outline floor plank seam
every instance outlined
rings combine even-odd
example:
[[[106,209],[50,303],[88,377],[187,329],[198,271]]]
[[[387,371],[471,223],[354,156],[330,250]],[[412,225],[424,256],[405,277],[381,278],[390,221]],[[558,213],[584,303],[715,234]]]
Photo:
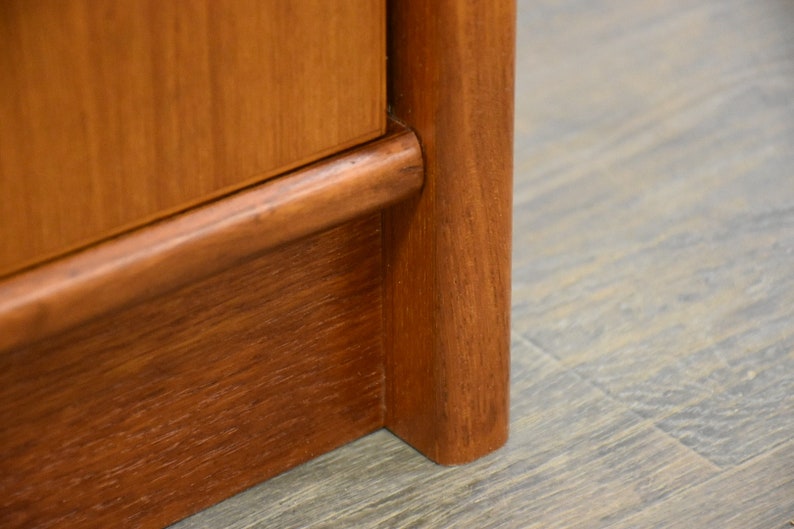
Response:
[[[652,423],[654,419],[649,419],[636,411],[623,399],[615,395],[606,387],[582,373],[574,367],[569,367],[560,359],[537,344],[532,340],[520,334],[516,333],[519,340],[532,349],[535,350],[553,360],[562,370],[567,372],[576,377],[581,381],[597,391],[604,397],[618,405],[627,413],[637,419],[639,423],[650,422]]]
[[[625,523],[640,518],[645,512],[651,512],[655,509],[663,509],[664,504],[673,504],[688,495],[695,497],[698,491],[714,485],[720,481],[729,479],[737,474],[746,470],[751,466],[757,463],[763,458],[771,455],[775,450],[780,449],[784,452],[783,447],[790,444],[789,451],[794,451],[794,441],[790,440],[777,445],[774,450],[770,449],[738,465],[731,468],[727,468],[700,482],[676,491],[662,500],[653,504],[645,505],[636,512],[625,517],[610,524],[607,528],[622,524],[618,527],[626,527]],[[794,512],[792,512],[789,519],[794,521]],[[785,523],[789,520],[781,521],[781,528]]]
[[[707,457],[691,447],[685,444],[679,439],[659,427],[655,419],[647,419],[647,421],[654,430],[680,447],[686,450],[686,452],[695,457],[702,462],[715,471],[715,475],[725,472],[726,468],[720,466]],[[692,485],[697,487],[697,484]]]
[[[639,420],[637,427],[632,427],[630,431],[635,431],[649,427],[705,464],[716,472],[720,473],[730,467],[721,467],[706,456],[702,454],[659,426],[658,422],[687,407],[702,401],[707,397],[694,398],[667,412],[662,415],[651,418],[645,416],[635,410],[628,401],[615,394],[606,387],[581,372],[575,367],[567,367],[563,362],[530,339],[519,333],[514,332],[515,337],[530,348],[550,358],[564,370],[574,375],[582,381],[601,393],[605,397],[619,405],[629,414]],[[696,484],[690,486],[697,486]]]
[[[531,340],[515,332],[517,339],[532,349],[552,359],[562,370],[567,372],[574,376],[600,393],[603,397],[620,406],[623,411],[638,420],[637,424],[624,431],[625,435],[620,437],[621,438],[642,430],[652,429],[661,434],[667,439],[679,446],[685,448],[688,453],[695,456],[717,472],[723,469],[704,456],[698,453],[668,433],[658,427],[655,419],[645,417],[630,407],[629,403],[614,394],[600,384],[573,368],[566,367],[564,364]]]
[[[562,369],[568,370],[571,369],[566,366],[561,358],[537,344],[531,339],[519,332],[515,331],[511,331],[512,336],[523,343],[531,349],[535,350],[554,361]]]

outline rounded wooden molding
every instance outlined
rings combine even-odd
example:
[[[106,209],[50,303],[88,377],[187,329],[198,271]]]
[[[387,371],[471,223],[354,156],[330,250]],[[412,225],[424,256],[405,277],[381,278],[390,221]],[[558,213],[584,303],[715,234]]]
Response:
[[[421,188],[423,180],[422,151],[413,133],[401,125],[393,124],[385,137],[209,204],[194,209],[12,277],[0,283],[0,351],[31,342],[99,316],[151,298],[243,262],[267,250],[398,202]]]

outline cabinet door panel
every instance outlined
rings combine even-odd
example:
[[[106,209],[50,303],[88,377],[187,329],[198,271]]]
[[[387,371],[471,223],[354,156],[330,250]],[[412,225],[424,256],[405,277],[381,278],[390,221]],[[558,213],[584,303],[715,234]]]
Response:
[[[59,254],[261,180],[380,135],[385,131],[385,11],[384,0],[305,0],[231,1],[87,0],[10,0],[0,3],[0,242],[0,276]]]

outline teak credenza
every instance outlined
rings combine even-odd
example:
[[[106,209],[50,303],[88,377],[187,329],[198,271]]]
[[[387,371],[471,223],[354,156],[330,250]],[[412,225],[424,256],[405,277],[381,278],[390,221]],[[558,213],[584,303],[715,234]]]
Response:
[[[384,426],[442,465],[469,462],[501,446],[507,438],[514,41],[514,3],[406,0],[172,2],[80,0],[8,1],[0,9],[0,363],[0,527],[163,527],[289,468]]]

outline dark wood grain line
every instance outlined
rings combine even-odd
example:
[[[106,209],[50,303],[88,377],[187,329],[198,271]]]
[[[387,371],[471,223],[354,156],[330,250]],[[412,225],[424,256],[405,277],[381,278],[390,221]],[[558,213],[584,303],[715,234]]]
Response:
[[[413,133],[396,125],[387,137],[253,188],[15,277],[0,283],[0,351],[65,329],[96,316],[155,296],[240,263],[266,250],[392,204],[421,188],[423,174],[420,148]]]

